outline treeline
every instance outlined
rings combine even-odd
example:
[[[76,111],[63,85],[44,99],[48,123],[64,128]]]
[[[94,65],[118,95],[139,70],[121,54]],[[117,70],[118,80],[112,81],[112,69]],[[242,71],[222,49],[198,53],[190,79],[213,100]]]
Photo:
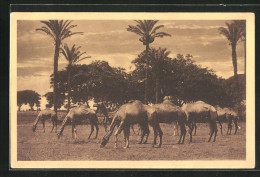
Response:
[[[217,76],[213,70],[197,65],[190,54],[185,56],[180,54],[178,54],[176,58],[170,58],[166,49],[162,49],[151,49],[147,70],[148,80],[147,98],[149,103],[155,103],[156,101],[161,102],[165,96],[168,96],[175,104],[180,106],[185,103],[200,100],[204,101],[212,105],[218,105],[222,107],[234,107],[238,101],[239,102],[245,99],[245,81],[243,74],[241,77],[240,89],[241,93],[239,97],[235,94],[236,85],[232,78],[226,80]],[[81,102],[85,103],[92,98],[96,101],[103,101],[109,103],[113,103],[121,105],[129,100],[134,99],[140,100],[144,102],[145,72],[145,52],[141,52],[136,59],[131,62],[136,66],[134,70],[128,73],[124,68],[111,67],[108,62],[97,60],[88,65],[73,65],[70,70],[72,77],[70,85],[71,89],[71,101],[74,103]],[[66,97],[68,84],[68,68],[67,68],[58,72],[57,86],[59,107],[62,105]],[[52,96],[50,91],[48,99],[50,106],[52,103]],[[53,75],[50,83],[53,85]]]

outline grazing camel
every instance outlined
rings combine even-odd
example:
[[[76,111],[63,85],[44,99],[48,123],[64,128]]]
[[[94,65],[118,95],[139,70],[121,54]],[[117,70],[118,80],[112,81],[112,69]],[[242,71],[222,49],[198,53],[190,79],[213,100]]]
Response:
[[[164,102],[160,104],[155,104],[151,106],[154,108],[155,108],[160,123],[175,123],[177,122],[180,127],[181,132],[178,144],[182,143],[183,144],[185,139],[186,133],[186,131],[185,124],[188,123],[187,121],[185,112],[181,109],[181,107],[174,105],[171,101],[167,100],[164,101]],[[190,129],[190,134],[192,133]],[[188,126],[190,127],[189,124]]]
[[[143,139],[145,135],[149,136],[149,130],[148,123],[153,127],[154,133],[154,137],[153,148],[156,143],[157,136],[159,135],[160,138],[159,147],[161,147],[162,141],[162,136],[163,134],[160,127],[156,112],[153,108],[149,106],[144,104],[143,105],[141,101],[137,100],[135,100],[127,103],[121,106],[115,114],[111,123],[110,128],[106,135],[103,138],[100,147],[104,147],[108,142],[110,137],[112,134],[116,126],[118,126],[118,127],[115,133],[116,140],[115,141],[115,147],[117,147],[117,142],[118,138],[117,137],[121,132],[123,129],[124,133],[125,143],[125,147],[123,148],[129,148],[129,143],[130,125],[138,124],[141,128],[142,132],[141,139],[139,143],[140,145],[143,141]]]
[[[97,138],[99,129],[98,124],[98,120],[95,111],[89,108],[85,105],[80,105],[82,106],[76,107],[71,109],[64,119],[60,130],[58,134],[57,135],[59,139],[61,135],[62,137],[62,133],[68,120],[70,120],[72,125],[72,138],[78,139],[77,138],[77,134],[76,125],[80,120],[87,119],[89,120],[91,127],[91,131],[89,135],[88,139],[90,138],[94,130],[94,127],[96,127],[96,134],[95,139]]]
[[[57,132],[57,116],[55,112],[55,111],[52,110],[48,108],[46,109],[41,111],[38,115],[33,124],[32,130],[34,131],[32,132],[35,132],[37,127],[37,125],[40,119],[42,122],[43,126],[43,130],[45,133],[45,120],[50,119],[51,119],[53,126],[51,132],[51,134],[54,128],[54,126],[56,127],[56,131],[54,132]]]
[[[210,137],[208,141],[209,142],[210,142],[214,132],[215,134],[213,142],[215,142],[217,134],[218,129],[217,128],[216,122],[218,119],[218,115],[216,109],[212,106],[208,104],[201,101],[197,101],[199,102],[192,103],[188,103],[183,105],[182,108],[185,113],[187,117],[188,122],[191,124],[196,121],[196,118],[205,118],[208,122],[210,126]],[[190,134],[190,140],[192,143],[192,134]],[[191,132],[192,131],[194,127],[192,126]]]
[[[100,110],[101,112],[104,116],[104,118],[102,122],[103,122],[105,127],[105,131],[107,131],[107,124],[111,124],[112,120],[113,119],[109,117],[113,117],[113,116],[116,112],[119,109],[115,109],[113,112],[109,112],[103,102],[99,102],[95,104],[92,106],[97,107],[96,113],[98,113]],[[130,126],[134,134],[135,134],[135,131],[133,125]],[[138,134],[139,136],[139,131],[140,129],[139,127]]]

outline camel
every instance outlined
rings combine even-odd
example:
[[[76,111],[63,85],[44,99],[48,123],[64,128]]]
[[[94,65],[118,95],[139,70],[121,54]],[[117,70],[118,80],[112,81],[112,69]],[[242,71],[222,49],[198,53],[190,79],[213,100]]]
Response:
[[[235,126],[235,130],[234,134],[236,135],[238,128],[238,118],[237,114],[233,111],[230,111],[229,115],[228,113],[228,128],[227,135],[229,132],[229,135],[231,135],[232,127],[232,122],[233,122]]]
[[[60,130],[58,134],[57,133],[58,138],[60,138],[67,122],[70,120],[72,125],[72,138],[75,139],[73,138],[77,139],[77,135],[76,124],[77,122],[84,119],[88,119],[90,122],[91,127],[91,131],[88,137],[89,140],[94,130],[94,127],[96,127],[96,134],[95,139],[97,138],[99,129],[98,125],[98,121],[97,116],[94,110],[90,109],[87,105],[80,105],[82,106],[75,107],[71,109],[64,119]]]
[[[178,123],[178,124],[180,127],[181,132],[178,144],[182,143],[183,145],[185,138],[186,134],[186,130],[185,125],[187,122],[186,116],[185,112],[181,109],[181,107],[174,105],[171,101],[167,100],[164,101],[164,102],[160,104],[155,104],[151,106],[156,110],[158,118],[160,123]],[[189,124],[188,126],[190,127]],[[190,132],[191,134],[191,131]]]
[[[228,129],[227,134],[231,134],[232,126],[232,121],[235,125],[235,133],[233,134],[236,134],[238,129],[238,123],[237,125],[238,118],[237,114],[235,114],[237,113],[228,108],[222,108],[218,106],[216,106],[217,111],[219,119],[219,121],[223,121],[221,122],[227,121],[228,127]]]
[[[41,111],[38,115],[33,124],[33,129],[32,127],[33,132],[35,132],[37,127],[37,125],[40,119],[42,122],[43,126],[43,130],[45,133],[45,120],[50,119],[51,119],[53,126],[51,132],[51,134],[54,128],[55,125],[56,129],[55,132],[57,132],[57,116],[55,112],[55,111],[52,110],[48,108],[46,109]]]
[[[188,103],[183,105],[182,108],[186,115],[188,121],[191,126],[196,120],[196,118],[202,118],[200,117],[206,118],[209,123],[210,127],[210,137],[208,141],[209,142],[210,142],[214,132],[215,134],[213,142],[215,142],[217,134],[218,129],[217,128],[216,122],[218,119],[218,117],[216,109],[212,106],[202,101],[198,101],[194,103]],[[192,134],[190,134],[190,142],[192,142]],[[194,127],[192,126],[191,133]]]
[[[105,127],[105,131],[107,131],[107,125],[108,123],[111,124],[112,120],[109,115],[112,115],[113,118],[113,116],[116,112],[119,109],[115,109],[113,112],[109,112],[103,102],[99,102],[95,104],[92,106],[97,107],[96,113],[98,113],[100,110],[101,112],[104,116],[104,118],[102,122],[104,123]],[[135,134],[135,131],[133,125],[130,126],[134,134]],[[138,135],[139,135],[140,128],[139,126]]]
[[[108,132],[107,133],[103,138],[100,147],[103,147],[108,143],[109,139],[113,132],[116,126],[119,125],[115,133],[116,140],[115,141],[115,147],[117,147],[117,142],[118,138],[117,137],[121,132],[123,129],[124,133],[125,143],[125,147],[123,148],[129,148],[129,142],[130,126],[138,123],[141,128],[141,138],[139,142],[139,144],[141,144],[145,135],[149,136],[149,130],[148,123],[153,127],[154,133],[154,141],[152,147],[153,145],[153,148],[156,143],[157,136],[159,135],[160,139],[159,146],[157,147],[161,147],[162,143],[162,137],[163,133],[160,127],[156,112],[153,108],[147,105],[143,104],[142,103],[142,102],[138,100],[134,100],[132,101],[127,103],[121,106],[115,114],[114,116]]]

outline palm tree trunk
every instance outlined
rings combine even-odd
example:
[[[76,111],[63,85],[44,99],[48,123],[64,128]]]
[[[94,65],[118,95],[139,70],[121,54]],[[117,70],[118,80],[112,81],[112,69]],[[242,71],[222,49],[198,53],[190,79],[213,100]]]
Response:
[[[237,98],[241,97],[240,96],[239,93],[240,95],[239,88],[238,76],[237,71],[237,64],[236,49],[236,45],[232,45],[232,59],[234,70],[234,77],[236,84],[235,82],[237,89]]]
[[[244,56],[245,60],[244,67],[244,73],[246,76],[246,37],[244,40]]]
[[[159,90],[160,92],[159,83],[159,79],[160,78],[156,77],[156,104],[159,103]]]
[[[54,80],[53,95],[54,110],[56,113],[57,115],[57,81],[58,65],[59,51],[60,45],[60,41],[56,41],[55,47],[54,62]]]
[[[71,66],[69,66],[68,69],[68,101],[67,114],[69,112],[70,108],[70,103],[71,89]]]
[[[148,102],[147,98],[148,92],[148,58],[149,46],[149,42],[146,46],[146,62],[145,77],[145,92],[144,103],[147,104]]]

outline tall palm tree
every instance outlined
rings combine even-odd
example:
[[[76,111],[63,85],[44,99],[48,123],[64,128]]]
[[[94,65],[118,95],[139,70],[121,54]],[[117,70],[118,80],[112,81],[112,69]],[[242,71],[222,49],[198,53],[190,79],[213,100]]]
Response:
[[[158,37],[161,38],[165,36],[171,36],[170,34],[163,32],[157,32],[157,30],[165,26],[163,25],[161,25],[155,26],[158,21],[159,20],[143,20],[145,21],[140,20],[136,20],[134,21],[138,23],[137,24],[136,26],[130,25],[128,26],[127,31],[129,31],[135,33],[140,36],[141,36],[139,40],[141,42],[146,46],[146,62],[145,87],[145,95],[144,102],[147,103],[147,97],[148,81],[147,83],[148,77],[148,71],[147,73],[148,65],[148,56],[149,46],[154,40],[154,39]]]
[[[160,48],[157,50],[153,48],[149,51],[149,56],[151,63],[152,70],[154,75],[155,75],[156,91],[155,93],[156,103],[159,103],[160,85],[160,80],[163,76],[164,68],[167,68],[167,60],[170,53],[166,48],[162,49],[163,48]]]
[[[244,57],[245,61],[244,68],[244,74],[246,74],[246,20],[234,20],[233,22],[239,29],[240,27],[241,33],[241,35],[240,40],[244,42]]]
[[[54,55],[54,84],[53,91],[54,109],[57,114],[57,82],[58,64],[59,52],[60,46],[63,40],[73,35],[78,34],[83,34],[83,32],[73,32],[70,30],[78,25],[71,25],[71,22],[73,21],[65,20],[50,20],[48,21],[40,21],[45,25],[40,28],[37,28],[36,31],[42,31],[44,32],[53,39],[55,48]]]
[[[84,57],[82,59],[82,54],[83,56],[86,52],[81,53],[79,49],[82,47],[80,46],[76,48],[75,43],[70,49],[66,43],[64,46],[64,48],[61,48],[61,52],[64,56],[67,61],[69,62],[68,67],[68,79],[67,83],[68,95],[68,104],[67,111],[68,113],[70,109],[70,105],[71,87],[71,71],[72,65],[87,58],[90,58],[90,56]]]
[[[220,27],[219,29],[219,33],[223,35],[228,39],[229,43],[230,46],[231,44],[232,50],[232,61],[234,69],[234,76],[236,83],[237,90],[237,94],[239,94],[239,87],[237,71],[237,61],[236,48],[237,44],[243,33],[243,30],[237,25],[233,22],[231,23],[226,23],[227,28],[224,27]]]

